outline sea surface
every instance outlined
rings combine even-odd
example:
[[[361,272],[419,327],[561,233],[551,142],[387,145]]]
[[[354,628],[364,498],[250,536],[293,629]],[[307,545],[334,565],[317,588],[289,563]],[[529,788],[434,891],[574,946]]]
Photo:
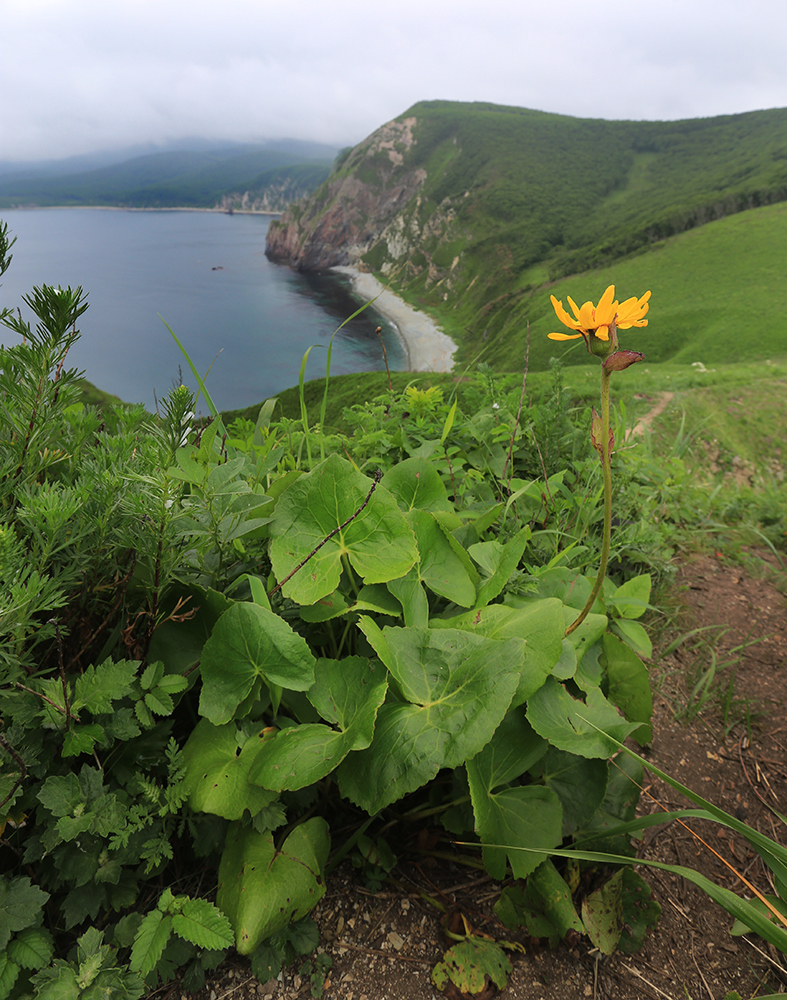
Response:
[[[23,318],[34,320],[21,298],[37,285],[83,286],[91,305],[78,324],[82,336],[69,355],[68,365],[82,369],[88,381],[128,402],[142,402],[150,409],[179,379],[197,389],[187,363],[165,326],[165,321],[179,337],[202,376],[210,369],[206,385],[218,409],[240,408],[259,402],[297,383],[302,357],[312,344],[306,371],[307,380],[325,375],[328,342],[334,332],[359,306],[344,278],[327,275],[302,275],[264,256],[268,216],[196,212],[77,209],[38,209],[34,210],[0,210],[0,215],[16,238],[11,266],[0,279],[0,307],[21,307]],[[381,369],[384,362],[376,326],[382,326],[390,368],[397,370],[407,367],[407,353],[393,328],[370,307],[336,334],[331,358],[331,374]],[[11,331],[0,329],[0,342],[10,345],[18,339]]]

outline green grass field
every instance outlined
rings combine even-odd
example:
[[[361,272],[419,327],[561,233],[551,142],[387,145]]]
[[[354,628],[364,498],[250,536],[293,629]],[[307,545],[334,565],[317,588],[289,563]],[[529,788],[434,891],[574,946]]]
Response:
[[[614,284],[620,300],[652,290],[648,328],[620,332],[621,345],[644,352],[649,365],[666,361],[682,363],[702,362],[706,367],[743,360],[776,360],[787,355],[787,287],[783,263],[787,258],[787,204],[778,204],[740,213],[662,241],[649,250],[600,269],[544,284],[513,301],[511,311],[494,337],[481,350],[483,359],[504,371],[521,365],[527,347],[527,324],[530,324],[530,368],[537,371],[546,367],[550,357],[558,356],[568,365],[585,364],[588,359],[582,341],[560,343],[547,340],[547,333],[560,329],[549,299],[552,293],[568,307],[569,294],[579,305],[587,299],[597,301],[608,284]],[[467,364],[476,344],[463,343],[458,357]]]

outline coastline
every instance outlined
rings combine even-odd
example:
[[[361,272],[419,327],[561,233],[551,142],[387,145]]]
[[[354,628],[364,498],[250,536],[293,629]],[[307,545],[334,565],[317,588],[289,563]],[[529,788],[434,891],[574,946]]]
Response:
[[[374,300],[374,308],[391,323],[408,353],[408,370],[415,372],[449,372],[453,370],[453,357],[457,349],[455,342],[439,328],[427,314],[413,308],[371,274],[350,266],[337,266],[330,269],[348,277],[354,292],[366,301]]]
[[[32,205],[9,206],[6,211],[68,210],[91,210],[129,212],[197,212],[230,215],[234,214],[272,216],[280,216],[283,211],[244,209],[234,209],[230,212],[226,209],[214,207],[178,206],[162,207],[154,207],[107,205]],[[4,210],[0,207],[0,213]]]

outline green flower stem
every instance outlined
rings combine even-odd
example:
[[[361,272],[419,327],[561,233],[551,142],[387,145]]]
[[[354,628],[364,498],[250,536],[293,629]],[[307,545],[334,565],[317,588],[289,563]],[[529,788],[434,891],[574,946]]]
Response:
[[[597,444],[602,465],[604,492],[604,521],[602,551],[596,580],[588,600],[577,618],[565,631],[566,637],[579,627],[588,615],[603,585],[609,556],[611,536],[612,504],[611,452],[610,435],[610,383],[611,373],[602,364],[601,373],[601,440]]]

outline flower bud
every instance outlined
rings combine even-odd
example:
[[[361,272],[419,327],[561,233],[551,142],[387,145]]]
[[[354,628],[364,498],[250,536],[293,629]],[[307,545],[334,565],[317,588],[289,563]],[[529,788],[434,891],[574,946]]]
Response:
[[[602,438],[602,419],[594,407],[592,413],[591,436],[591,443],[603,461]],[[608,452],[608,456],[611,456],[614,446],[614,437],[611,427],[608,432],[608,440],[607,444]]]
[[[603,366],[608,372],[615,371],[621,371],[627,368],[633,364],[644,359],[644,354],[636,351],[626,350],[618,350],[607,357],[603,362]]]

